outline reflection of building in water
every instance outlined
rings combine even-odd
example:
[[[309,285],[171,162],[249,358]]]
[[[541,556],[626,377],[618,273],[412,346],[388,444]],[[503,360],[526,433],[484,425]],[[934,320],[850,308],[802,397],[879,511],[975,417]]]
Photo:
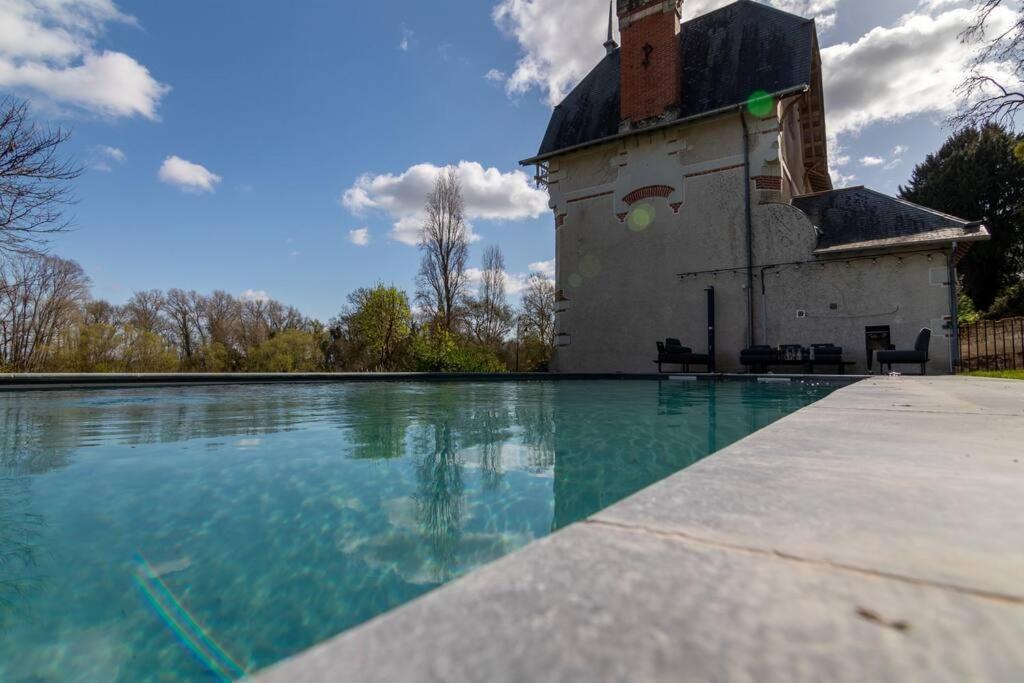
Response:
[[[629,402],[610,399],[602,402],[575,400],[568,392],[588,391],[586,387],[578,389],[571,382],[563,385],[567,395],[555,403],[554,440],[556,445],[554,493],[555,501],[554,529],[558,529],[586,518],[634,493],[694,463],[718,448],[718,441],[714,382],[703,382],[696,384],[660,383],[657,391],[629,393]],[[664,423],[665,416],[679,416],[668,429]],[[657,415],[658,425],[651,419]]]

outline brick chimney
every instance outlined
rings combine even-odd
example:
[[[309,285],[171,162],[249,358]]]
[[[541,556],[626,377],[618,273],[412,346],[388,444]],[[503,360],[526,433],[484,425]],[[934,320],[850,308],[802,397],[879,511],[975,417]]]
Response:
[[[667,112],[679,111],[681,101],[681,56],[678,41],[680,30],[682,0],[617,0],[617,7],[621,40],[621,92],[620,119],[622,127],[635,126],[646,120],[662,117]]]

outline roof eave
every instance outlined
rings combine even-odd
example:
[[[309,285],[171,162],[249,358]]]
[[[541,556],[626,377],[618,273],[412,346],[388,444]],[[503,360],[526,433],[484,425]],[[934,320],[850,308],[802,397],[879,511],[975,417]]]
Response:
[[[621,132],[614,135],[608,136],[526,159],[518,163],[523,166],[529,166],[552,158],[588,148],[608,143],[637,134],[647,133],[708,118],[743,109],[748,103],[743,102],[685,117],[668,121],[647,127]],[[807,92],[810,88],[809,84],[804,84],[769,94],[770,96],[779,99]]]
[[[912,235],[905,238],[898,238],[866,241],[817,249],[812,253],[816,256],[823,256],[842,255],[862,252],[881,251],[906,248],[925,247],[957,243],[971,243],[991,240],[991,235],[985,226],[978,224],[972,232],[965,230],[959,235],[945,236],[929,240],[915,240]],[[968,224],[967,228],[973,227]]]

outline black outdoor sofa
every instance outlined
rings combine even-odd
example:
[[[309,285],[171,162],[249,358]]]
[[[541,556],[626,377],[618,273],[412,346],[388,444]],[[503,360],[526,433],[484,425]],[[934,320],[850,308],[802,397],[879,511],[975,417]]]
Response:
[[[664,373],[663,365],[676,365],[681,366],[683,372],[690,372],[690,365],[704,366],[706,370],[710,373],[710,355],[694,353],[691,348],[683,346],[680,340],[669,338],[662,342],[657,342],[658,358],[654,361],[658,366],[658,373]]]
[[[913,350],[896,350],[895,346],[891,346],[888,350],[875,351],[875,356],[878,361],[880,374],[883,370],[883,365],[887,365],[891,373],[893,364],[920,364],[921,375],[927,375],[927,364],[930,360],[929,353],[932,330],[925,328],[920,331],[916,340]]]
[[[810,348],[790,347],[797,351],[787,355],[783,350],[768,346],[755,346],[745,349],[741,353],[740,363],[754,373],[767,374],[771,367],[799,367],[809,374],[814,374],[817,367],[835,368],[838,374],[845,375],[847,368],[857,364],[843,359],[843,348],[830,344],[814,344]]]

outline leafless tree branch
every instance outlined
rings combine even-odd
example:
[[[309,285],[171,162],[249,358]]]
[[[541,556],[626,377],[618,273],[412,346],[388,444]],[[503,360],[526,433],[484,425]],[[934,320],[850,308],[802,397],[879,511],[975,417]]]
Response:
[[[0,254],[37,253],[42,250],[48,235],[66,230],[70,226],[63,210],[75,201],[68,183],[81,175],[82,169],[73,162],[60,156],[60,150],[70,136],[70,131],[62,128],[42,128],[31,120],[27,102],[4,97],[0,102]]]

